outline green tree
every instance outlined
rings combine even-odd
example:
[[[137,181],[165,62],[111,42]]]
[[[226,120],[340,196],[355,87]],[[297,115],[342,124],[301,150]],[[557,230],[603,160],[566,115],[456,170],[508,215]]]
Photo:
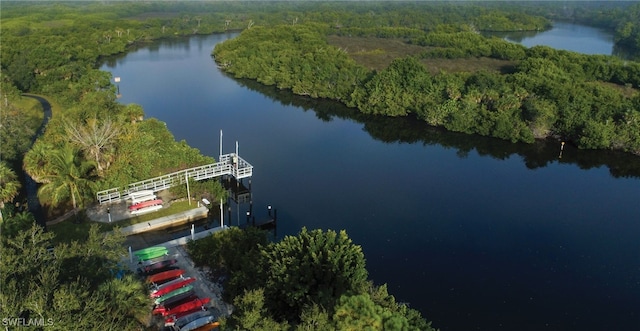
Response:
[[[414,309],[409,308],[407,304],[403,304],[396,302],[395,297],[388,293],[386,284],[379,286],[375,286],[371,285],[368,292],[367,292],[374,303],[382,308],[390,311],[394,314],[402,316],[408,321],[408,328],[412,330],[429,331],[434,330],[431,325],[431,322],[427,322],[422,316],[420,312]]]
[[[93,296],[103,301],[107,301],[115,304],[104,305],[97,301],[95,309],[102,309],[101,313],[105,315],[104,318],[107,321],[111,320],[116,321],[116,324],[122,326],[126,329],[135,330],[147,324],[152,306],[147,293],[147,286],[139,278],[132,274],[128,274],[120,279],[115,278],[111,278],[102,283],[94,293]],[[93,314],[99,313],[94,310]]]
[[[55,150],[53,146],[43,140],[45,139],[38,139],[33,145],[31,149],[26,153],[23,162],[23,167],[27,174],[33,178],[37,182],[42,183],[49,170],[49,166],[52,154],[54,154]]]
[[[269,316],[265,303],[264,289],[256,289],[248,291],[234,299],[234,312],[228,320],[228,324],[223,322],[223,329],[230,330],[265,331],[286,331],[290,328],[287,322],[277,322]]]
[[[427,331],[434,330],[430,325],[423,320],[415,325],[411,323],[417,321],[412,318],[412,313],[407,314],[406,306],[398,306],[392,301],[386,302],[386,306],[375,302],[369,293],[354,295],[343,295],[340,299],[336,307],[333,319],[338,330],[353,331],[359,331],[363,330],[370,331],[380,330],[389,331],[391,330],[396,331]]]
[[[50,233],[45,233],[41,227],[35,225],[11,238],[2,237],[0,242],[2,253],[0,267],[0,302],[3,314],[7,316],[29,318],[42,318],[47,325],[45,330],[140,330],[147,324],[150,307],[147,289],[140,279],[130,274],[120,279],[114,278],[114,274],[125,253],[122,245],[124,238],[120,233],[105,235],[99,233],[96,225],[89,230],[89,240],[85,243],[63,244],[53,247],[51,241],[54,235]]]
[[[296,327],[296,331],[335,331],[336,329],[334,324],[331,318],[326,310],[319,306],[314,304],[314,305],[310,307],[306,307],[302,312],[300,318],[300,323]]]
[[[19,233],[25,231],[30,228],[35,224],[35,219],[34,215],[27,211],[24,211],[13,214],[4,215],[4,219],[0,220],[0,227],[2,236],[13,237]]]
[[[73,209],[84,206],[84,202],[87,196],[93,193],[92,190],[93,182],[89,179],[94,168],[94,164],[80,158],[72,147],[68,146],[64,146],[63,148],[54,152],[49,161],[48,171],[41,180],[45,183],[38,190],[38,196],[43,202],[48,203],[55,207],[71,199]]]
[[[408,57],[393,61],[388,68],[377,74],[360,89],[356,88],[354,95],[359,109],[364,113],[385,115],[388,116],[404,116],[410,113],[417,113],[425,105],[419,102],[421,94],[426,93],[431,89],[432,81],[431,77],[422,64],[416,59],[412,57]]]
[[[42,110],[38,107],[33,107],[25,109],[16,106],[15,101],[20,100],[17,90],[10,84],[0,83],[0,89],[7,88],[7,91],[0,92],[0,130],[0,159],[10,165],[17,165],[21,163],[21,159],[31,146],[32,142],[32,138],[36,130],[42,124]]]
[[[195,241],[190,241],[187,246],[191,256],[197,265],[205,265],[219,270],[225,273],[228,277],[224,285],[224,298],[229,301],[247,291],[262,287],[264,282],[263,258],[261,252],[267,244],[267,236],[265,231],[252,227],[245,229],[234,227],[224,231],[219,231],[206,238]]]
[[[0,161],[0,222],[4,221],[3,220],[1,210],[4,209],[4,204],[12,201],[17,195],[21,186],[15,173],[4,161]]]
[[[366,287],[368,274],[365,265],[364,255],[360,246],[353,244],[344,230],[339,232],[316,230],[308,231],[305,227],[297,236],[288,236],[268,248],[264,253],[269,268],[266,273],[265,295],[274,315],[286,317],[290,320],[297,320],[305,307],[317,304],[328,310],[332,310],[338,298],[344,294],[361,293]]]
[[[85,124],[77,123],[73,123],[70,121],[65,121],[65,128],[69,139],[81,149],[88,158],[92,159],[97,167],[98,175],[102,175],[109,166],[111,162],[105,162],[105,154],[113,151],[113,147],[119,134],[121,129],[118,123],[108,118],[100,121],[96,118],[88,119]]]

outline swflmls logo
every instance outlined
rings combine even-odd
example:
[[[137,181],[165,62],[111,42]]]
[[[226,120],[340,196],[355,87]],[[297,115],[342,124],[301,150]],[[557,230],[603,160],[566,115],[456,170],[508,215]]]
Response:
[[[52,318],[47,319],[43,318],[2,318],[2,326],[8,327],[5,329],[9,331],[9,327],[13,326],[18,327],[18,326],[23,327],[29,327],[31,326],[36,327],[51,326],[54,324]]]

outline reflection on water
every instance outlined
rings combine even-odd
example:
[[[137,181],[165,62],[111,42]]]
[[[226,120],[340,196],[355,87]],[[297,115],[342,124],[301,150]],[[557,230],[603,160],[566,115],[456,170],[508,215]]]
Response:
[[[231,79],[219,71],[210,57],[213,45],[228,38],[224,35],[190,37],[188,48],[172,42],[152,53],[142,49],[112,63],[114,76],[123,77],[121,102],[142,104],[147,116],[163,120],[178,140],[184,139],[207,155],[217,156],[219,129],[225,131],[225,150],[239,139],[241,155],[254,166],[252,194],[253,208],[259,211],[269,204],[279,207],[278,236],[295,234],[304,226],[315,229],[345,229],[354,242],[363,247],[372,281],[389,284],[389,290],[401,301],[407,301],[443,330],[515,330],[634,329],[640,322],[636,309],[640,304],[640,244],[638,159],[627,154],[578,150],[567,145],[561,159],[559,141],[542,141],[528,145],[438,130],[413,119],[369,117],[334,102],[308,99],[249,81]],[[233,222],[245,222],[246,205],[231,211]]]
[[[471,151],[475,151],[482,156],[489,156],[495,159],[504,160],[514,155],[519,155],[528,169],[542,168],[554,162],[569,164],[575,164],[582,169],[598,168],[604,166],[608,168],[610,173],[613,177],[631,177],[640,178],[640,157],[627,153],[612,151],[581,150],[576,152],[576,147],[566,144],[561,155],[561,142],[555,139],[539,140],[532,144],[514,143],[494,138],[451,132],[430,126],[425,123],[414,118],[406,117],[390,117],[365,115],[334,101],[326,100],[316,100],[296,95],[287,90],[283,91],[271,86],[266,86],[255,81],[244,79],[237,79],[229,77],[245,87],[258,92],[286,106],[298,107],[306,111],[310,110],[315,112],[317,118],[328,123],[334,118],[354,120],[364,125],[364,129],[374,139],[388,143],[420,143],[424,145],[438,145],[448,148],[456,148],[458,157],[465,158]]]

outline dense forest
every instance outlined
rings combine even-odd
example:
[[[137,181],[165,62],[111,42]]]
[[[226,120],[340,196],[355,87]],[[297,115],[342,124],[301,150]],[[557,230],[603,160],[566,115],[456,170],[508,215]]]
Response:
[[[52,249],[52,235],[34,226],[34,216],[24,209],[24,171],[39,183],[38,195],[51,217],[92,204],[96,191],[214,161],[182,141],[177,141],[162,122],[145,116],[139,104],[121,105],[111,74],[96,69],[104,59],[156,40],[241,30],[240,37],[220,45],[213,54],[220,67],[233,74],[305,96],[338,100],[363,116],[412,117],[449,130],[527,142],[551,136],[570,140],[582,148],[622,150],[640,154],[640,64],[609,56],[589,56],[543,47],[526,48],[494,38],[481,37],[480,31],[538,31],[550,28],[552,20],[569,20],[605,28],[614,33],[617,47],[624,47],[631,54],[640,54],[640,5],[631,3],[545,3],[339,2],[38,2],[2,1],[2,46],[0,53],[0,221],[2,256],[0,309],[7,317],[42,318],[59,330],[115,328],[133,331],[145,326],[148,308],[143,286],[135,277],[115,278],[122,253],[122,238],[90,230],[85,243],[59,244]],[[227,328],[301,330],[361,329],[364,324],[380,330],[429,330],[429,325],[416,311],[396,302],[383,286],[369,284],[362,253],[343,232],[306,231],[277,243],[267,243],[261,233],[232,231],[190,247],[198,263],[234,272],[225,285],[227,300],[235,302],[238,313],[226,320]],[[373,41],[399,41],[418,50],[410,56],[400,56],[374,69],[361,59],[385,54],[383,47],[361,52],[338,45],[335,40],[353,41],[355,37]],[[433,71],[428,62],[433,59],[463,61],[473,58],[488,58],[503,62],[505,70]],[[52,104],[52,115],[41,136],[33,140],[43,120],[42,109],[27,93],[44,97]],[[237,248],[233,253],[215,245],[215,240],[226,242],[232,239]],[[313,269],[314,264],[334,262],[334,273]],[[283,263],[295,258],[304,268],[293,269]],[[201,255],[199,246],[216,253]],[[267,263],[280,268],[261,268]],[[247,277],[260,280],[250,285]],[[317,279],[327,280],[324,288]]]
[[[0,246],[2,250],[2,262],[0,266],[0,308],[5,326],[12,330],[38,329],[43,330],[140,330],[148,324],[148,316],[151,306],[144,282],[134,275],[122,272],[120,265],[126,250],[123,245],[124,237],[116,233],[104,234],[99,232],[97,226],[92,227],[83,243],[60,244],[53,248],[50,243],[54,236],[52,232],[46,232],[38,225],[8,228],[3,224]],[[31,326],[25,324],[11,325],[18,317],[31,322]]]
[[[486,38],[475,32],[478,24],[459,23],[439,25],[428,31],[404,26],[362,27],[347,28],[323,23],[305,23],[246,29],[239,37],[216,46],[213,54],[220,67],[238,77],[254,79],[262,83],[311,97],[337,100],[366,114],[389,116],[413,116],[430,124],[450,130],[530,143],[537,138],[555,137],[571,141],[581,148],[594,149],[614,149],[640,154],[640,95],[636,92],[640,82],[640,63],[603,55],[586,55],[539,46],[528,48],[496,38]],[[411,56],[397,58],[387,67],[380,70],[370,70],[357,61],[350,50],[330,44],[327,38],[332,35],[369,37],[374,44],[376,39],[401,38],[408,44],[420,46],[422,50]],[[430,60],[435,58],[463,62],[469,58],[489,58],[509,62],[509,72],[485,70],[433,73],[429,71]],[[528,25],[518,26],[516,21],[511,25],[524,30]],[[386,53],[387,49],[376,49],[371,52]]]

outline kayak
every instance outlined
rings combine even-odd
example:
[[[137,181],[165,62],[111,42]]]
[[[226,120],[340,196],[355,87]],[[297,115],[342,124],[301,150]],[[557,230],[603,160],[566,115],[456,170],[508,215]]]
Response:
[[[203,326],[197,328],[192,330],[193,331],[209,331],[215,329],[219,327],[220,323],[216,321],[217,322],[212,322]]]
[[[193,290],[181,294],[167,300],[153,309],[152,314],[157,314],[161,315],[165,312],[186,303],[191,302],[198,299],[198,297]]]
[[[179,328],[180,331],[192,331],[211,323],[216,321],[216,318],[213,315],[202,317],[187,324],[182,327]]]
[[[153,247],[148,247],[134,252],[134,253],[136,256],[145,255],[151,252],[158,251],[167,251],[169,250],[165,247],[161,246],[151,246]]]
[[[210,298],[197,298],[193,300],[172,308],[166,307],[166,305],[163,307],[158,307],[154,309],[154,313],[158,313],[164,316],[173,315],[179,316],[178,315],[185,312],[190,311],[196,308],[201,309],[210,302]]]
[[[147,280],[148,283],[157,284],[161,284],[174,279],[182,276],[185,272],[184,270],[180,269],[176,269],[172,270],[168,270],[148,277]]]
[[[198,306],[191,310],[175,314],[170,316],[165,319],[165,326],[167,327],[174,326],[181,327],[185,325],[202,317],[213,315],[213,313],[207,310],[203,310],[203,306]]]
[[[142,190],[140,191],[134,192],[130,192],[128,196],[129,199],[134,199],[139,198],[145,196],[153,195],[155,191],[151,190]]]
[[[152,297],[159,297],[175,290],[186,286],[196,281],[196,278],[192,278],[190,277],[188,278],[180,279],[179,278],[177,282],[170,282],[170,284],[166,284],[161,286],[156,290],[152,291],[150,295]]]
[[[157,258],[155,258],[148,260],[143,261],[139,261],[138,264],[139,267],[143,267],[151,265],[161,261],[166,260],[166,255],[164,255]]]
[[[188,285],[181,288],[177,289],[157,298],[155,298],[154,303],[157,305],[165,303],[165,302],[173,297],[183,294],[190,291],[193,291],[193,285]]]
[[[177,283],[183,282],[186,278],[187,279],[192,277],[185,277],[181,275],[181,276],[177,278],[160,285],[152,285],[150,289],[152,294],[153,293],[154,293],[161,289],[171,286]]]
[[[150,200],[134,204],[128,207],[130,211],[134,211],[149,207],[155,206],[158,205],[162,205],[163,201],[160,199],[153,199],[155,200]]]
[[[171,266],[177,263],[177,259],[167,259],[169,260],[164,260],[147,266],[138,268],[139,272],[141,273],[148,274],[154,271],[163,269]]]

